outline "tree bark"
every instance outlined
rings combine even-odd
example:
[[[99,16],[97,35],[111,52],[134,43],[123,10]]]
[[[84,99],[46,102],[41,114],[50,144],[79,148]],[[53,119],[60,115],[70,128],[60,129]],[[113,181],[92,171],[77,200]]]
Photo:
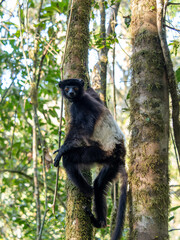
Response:
[[[74,0],[73,3],[71,15],[71,20],[69,26],[69,32],[67,42],[67,46],[65,54],[64,71],[64,79],[71,78],[79,78],[84,80],[86,86],[88,83],[88,56],[89,34],[89,25],[91,5],[91,0]],[[67,202],[66,225],[66,240],[71,240],[69,239],[78,240],[92,240],[92,226],[89,219],[86,214],[84,210],[86,206],[90,208],[91,204],[91,199],[88,198],[81,193],[79,191],[70,180],[67,180],[66,188],[67,190]],[[69,121],[69,107],[66,101],[65,105],[66,111],[66,120]],[[87,179],[91,182],[91,178],[90,171],[85,171],[84,174]]]
[[[100,65],[100,81],[101,85],[100,92],[100,96],[105,105],[106,105],[106,84],[107,66],[108,59],[107,56],[106,39],[106,26],[105,28],[106,21],[105,4],[104,0],[100,0],[99,4],[100,8],[100,29],[101,35],[103,48],[101,49],[99,53]]]
[[[130,239],[147,240],[157,239],[162,240],[168,239],[168,219],[169,191],[168,182],[169,178],[168,171],[168,152],[169,130],[169,102],[168,87],[163,55],[158,34],[156,20],[156,0],[133,0],[131,5],[132,15],[131,27],[133,43],[132,68],[133,70],[130,96],[131,108],[131,119],[130,126],[131,130],[130,153],[130,167],[129,176],[131,192],[130,209]]]

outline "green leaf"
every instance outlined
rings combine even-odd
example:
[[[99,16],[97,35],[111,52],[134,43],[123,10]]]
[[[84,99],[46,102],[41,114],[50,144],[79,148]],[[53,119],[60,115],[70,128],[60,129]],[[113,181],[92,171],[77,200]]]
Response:
[[[35,8],[35,5],[33,1],[31,0],[28,1],[29,5],[29,8]]]
[[[176,209],[180,208],[180,206],[175,206],[177,207],[174,207],[169,210],[170,212],[173,211],[178,210]]]
[[[6,25],[14,25],[17,29],[18,27],[18,25],[12,22],[4,21],[6,22],[2,22]]]
[[[170,41],[172,42],[168,45],[171,46],[172,46],[172,51],[170,52],[174,53],[175,57],[177,55],[178,49],[180,46],[180,41],[176,40],[172,40],[174,41]]]
[[[129,112],[131,110],[128,108],[122,108],[122,112]]]
[[[150,8],[151,12],[153,10],[155,10],[155,6],[151,6]]]
[[[3,193],[6,191],[6,187],[4,186],[2,186],[0,190],[2,194]]]
[[[58,118],[58,116],[57,112],[53,109],[54,110],[50,109],[49,110],[49,114],[53,117]]]
[[[176,79],[179,84],[180,82],[180,67],[176,70],[175,75],[176,73]]]
[[[130,91],[129,91],[126,97],[127,100],[131,99],[130,98]]]
[[[18,148],[19,149],[21,145],[21,142],[17,142],[13,144],[14,149],[15,148]]]
[[[174,216],[173,216],[168,219],[169,222],[174,219]]]

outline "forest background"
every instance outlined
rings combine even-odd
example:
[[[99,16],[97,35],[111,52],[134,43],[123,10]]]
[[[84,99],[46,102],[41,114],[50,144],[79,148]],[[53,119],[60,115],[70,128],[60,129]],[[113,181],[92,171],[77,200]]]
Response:
[[[63,68],[68,69],[65,55],[68,48],[68,40],[71,28],[70,19],[76,4],[82,5],[81,1],[41,1],[26,0],[20,1],[0,0],[0,15],[1,19],[0,32],[0,114],[0,207],[0,239],[68,239],[67,215],[73,210],[78,215],[80,211],[75,206],[73,193],[79,196],[79,192],[72,187],[70,193],[67,189],[66,174],[61,164],[59,171],[59,178],[56,203],[53,204],[56,180],[56,170],[53,166],[53,152],[59,147],[59,121],[62,108],[61,94],[58,88],[58,83],[66,73]],[[101,1],[93,1],[89,7],[90,16],[89,22],[88,57],[88,70],[84,73],[86,84],[88,80],[98,92],[111,111],[125,135],[127,148],[127,170],[130,176],[129,181],[131,181],[132,162],[131,161],[132,155],[128,149],[134,147],[131,137],[133,112],[131,107],[133,100],[136,96],[132,79],[136,70],[133,55],[136,50],[132,38],[134,17],[132,4],[138,4],[137,1]],[[170,240],[180,239],[180,206],[179,163],[178,148],[175,142],[172,121],[170,117],[169,144],[169,161],[168,165],[169,173],[169,190],[166,197],[170,196],[170,205],[166,204],[169,212],[168,220]],[[178,28],[179,20],[179,6],[176,1],[167,1],[166,22],[167,39],[176,77],[177,93],[179,97],[180,73],[179,59],[180,55],[179,48],[180,44],[179,37],[180,32]],[[116,201],[114,196],[118,195],[118,185],[113,185],[107,195],[108,211],[108,227],[104,229],[91,231],[91,239],[109,239],[113,228],[114,212]],[[130,210],[135,203],[129,200],[123,239],[133,239],[131,229],[135,228],[132,221]],[[61,132],[61,143],[64,138],[68,117],[63,114]],[[153,1],[147,10],[151,13],[158,11]],[[73,202],[72,209],[66,204],[67,196]],[[151,122],[150,116],[145,115],[146,124]],[[155,208],[155,212],[161,207],[159,201]],[[92,179],[98,173],[93,168]],[[173,108],[170,99],[170,114]],[[88,221],[83,214],[84,222]],[[150,91],[152,86],[148,85]],[[132,189],[134,184],[132,179]],[[74,218],[72,213],[72,223]]]

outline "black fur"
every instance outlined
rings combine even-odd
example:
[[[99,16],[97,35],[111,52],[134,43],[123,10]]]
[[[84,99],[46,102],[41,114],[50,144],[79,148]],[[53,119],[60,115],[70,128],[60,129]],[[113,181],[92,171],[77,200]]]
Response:
[[[85,209],[90,218],[93,225],[98,228],[105,227],[106,223],[107,208],[106,203],[106,192],[109,185],[117,176],[120,172],[122,179],[121,194],[117,218],[117,225],[111,240],[118,240],[122,233],[125,214],[126,201],[127,176],[124,165],[125,149],[123,139],[117,140],[119,142],[115,144],[113,151],[108,152],[103,145],[103,140],[95,141],[93,139],[96,123],[99,121],[104,121],[99,119],[105,111],[105,107],[96,92],[92,88],[88,88],[86,92],[83,89],[84,84],[82,80],[74,79],[70,79],[60,82],[59,84],[63,94],[72,104],[70,109],[71,115],[71,121],[69,130],[64,143],[59,150],[54,162],[54,166],[58,167],[62,155],[63,157],[63,164],[66,170],[68,176],[72,181],[86,196],[90,196],[94,195],[95,210],[96,218],[89,209]],[[104,165],[94,182],[93,187],[88,184],[86,180],[82,175],[80,171],[80,166],[84,165],[88,166],[95,163]],[[113,122],[108,122],[109,126],[113,124]],[[65,94],[65,89],[68,85],[68,89]],[[69,94],[73,91],[73,97]],[[76,91],[73,90],[76,85]]]

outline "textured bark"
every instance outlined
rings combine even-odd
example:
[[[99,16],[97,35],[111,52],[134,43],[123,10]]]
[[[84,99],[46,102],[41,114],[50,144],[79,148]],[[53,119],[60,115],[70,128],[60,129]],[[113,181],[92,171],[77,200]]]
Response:
[[[89,0],[84,1],[78,0],[74,0],[73,2],[73,6],[71,19],[69,31],[67,47],[65,56],[64,71],[64,79],[70,78],[72,77],[76,78],[80,78],[86,81],[87,83],[88,77],[88,62],[89,32],[89,28],[88,24],[89,24],[90,15],[91,1]]]
[[[100,0],[99,4],[100,8],[100,29],[101,33],[102,43],[104,47],[100,50],[99,54],[100,62],[100,79],[101,85],[100,96],[106,106],[106,84],[107,66],[107,60],[108,62],[107,56],[106,39],[106,28],[105,26],[106,22],[106,18],[105,7],[104,0]]]
[[[73,3],[71,19],[69,27],[69,32],[67,41],[67,47],[65,55],[64,70],[64,79],[71,78],[80,78],[84,80],[87,86],[88,80],[88,55],[89,33],[89,24],[91,4],[91,0],[74,0]],[[69,239],[78,240],[92,240],[92,226],[89,219],[86,214],[84,210],[86,206],[90,208],[91,200],[86,197],[72,184],[70,180],[67,180],[66,189],[67,187],[67,202],[66,225],[66,240],[71,240]],[[68,122],[69,116],[69,107],[66,102],[66,119]],[[84,172],[86,178],[88,178],[91,182],[90,171]]]
[[[165,70],[164,60],[158,35],[156,20],[156,1],[152,0],[133,0],[131,5],[132,15],[132,20],[131,24],[133,44],[132,69],[133,69],[132,83],[130,95],[131,109],[131,119],[130,126],[131,130],[130,153],[130,167],[129,176],[131,192],[130,205],[130,239],[147,240],[157,239],[162,240],[168,239],[168,208],[169,204],[168,171],[168,151],[169,129],[169,103],[168,88]]]
[[[41,223],[41,217],[40,204],[39,187],[38,175],[37,162],[37,133],[36,129],[37,129],[36,110],[36,106],[33,106],[34,109],[33,114],[34,114],[33,119],[33,162],[34,180],[34,195],[36,203],[36,221],[37,227],[36,225],[37,231],[37,240],[39,234]]]

